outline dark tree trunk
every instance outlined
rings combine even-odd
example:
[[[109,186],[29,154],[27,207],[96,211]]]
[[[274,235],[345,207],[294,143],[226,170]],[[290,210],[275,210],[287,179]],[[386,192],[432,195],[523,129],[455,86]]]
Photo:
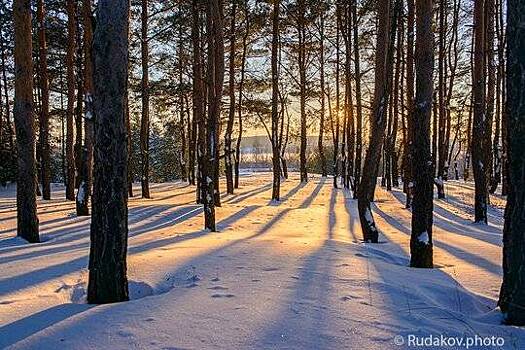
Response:
[[[354,174],[354,183],[355,189],[353,193],[354,199],[357,199],[357,191],[359,187],[361,175],[362,153],[362,134],[363,136],[362,105],[361,78],[360,59],[358,29],[357,0],[353,0],[352,5],[353,42],[354,46],[354,66],[355,82],[356,104],[356,140]]]
[[[414,130],[411,131],[414,136],[412,170],[414,185],[414,193],[412,207],[412,228],[410,244],[411,258],[410,266],[421,268],[433,268],[433,260],[432,232],[433,216],[433,178],[434,174],[431,160],[430,141],[430,133],[433,93],[434,41],[432,29],[432,18],[433,0],[418,0],[416,5],[417,19],[417,35],[415,55],[416,71],[416,93],[414,105],[413,126]]]
[[[320,46],[319,50],[320,70],[320,91],[321,95],[320,102],[321,106],[320,111],[319,130],[318,141],[318,146],[321,169],[321,175],[326,178],[327,174],[327,164],[326,157],[323,144],[324,140],[325,120],[325,71],[324,62],[325,58],[324,53],[325,47],[324,43],[325,37],[324,19],[325,15],[324,10],[320,15],[320,24],[319,22],[320,30],[319,34],[320,36]]]
[[[51,167],[49,137],[49,85],[47,61],[47,49],[45,23],[44,19],[45,15],[43,0],[38,0],[37,5],[37,14],[39,25],[39,61],[40,65],[39,69],[41,96],[40,131],[40,143],[41,167],[42,199],[47,200],[51,198],[50,182],[51,178],[50,169]]]
[[[272,123],[271,133],[272,153],[273,175],[272,200],[276,201],[280,201],[280,186],[281,172],[280,161],[279,136],[279,113],[278,109],[279,103],[279,75],[278,66],[279,44],[279,25],[280,1],[276,0],[273,4],[272,25],[272,40],[271,55],[272,77],[272,109],[271,113]]]
[[[400,0],[396,0],[393,17],[389,0],[382,0],[377,2],[378,16],[378,27],[375,60],[375,86],[373,102],[373,109],[370,122],[371,127],[369,140],[370,140],[364,163],[362,181],[358,190],[358,204],[359,216],[364,237],[364,241],[368,242],[377,243],[379,233],[373,218],[370,204],[373,201],[379,167],[378,168],[382,147],[382,140],[384,139],[386,123],[386,114],[388,106],[389,95],[392,73],[390,67],[392,66],[393,58],[393,44],[395,36],[396,20],[398,14],[401,9],[401,5]]]
[[[484,0],[476,0],[474,4],[474,29],[475,39],[474,58],[473,81],[474,109],[472,133],[472,161],[475,185],[475,222],[480,223],[487,223],[488,188],[487,179],[487,152],[490,156],[490,142],[486,145],[486,126],[485,121],[486,117],[485,80],[485,72],[486,68],[485,59],[485,51],[486,47],[485,36],[485,21]]]
[[[225,162],[225,169],[227,193],[232,195],[234,192],[234,168],[232,142],[232,136],[235,117],[235,77],[236,37],[236,14],[237,5],[236,1],[232,1],[230,32],[230,46],[229,69],[229,110],[226,130],[224,138]]]
[[[77,102],[76,100],[75,115],[75,142],[74,146],[75,166],[76,171],[75,174],[75,188],[79,188],[81,180],[83,164],[83,121],[83,100],[84,96],[83,71],[83,47],[80,24],[81,17],[80,12],[76,9],[76,39],[77,43],[76,66]]]
[[[335,129],[333,141],[333,145],[334,149],[333,154],[334,178],[333,184],[334,188],[338,188],[339,167],[340,155],[339,149],[340,135],[340,119],[339,115],[340,111],[340,42],[341,20],[341,6],[338,1],[336,4],[336,49],[335,76],[336,104],[335,119],[336,117],[335,125]]]
[[[206,22],[208,46],[207,51],[207,89],[208,99],[206,139],[206,152],[203,163],[205,177],[201,178],[205,191],[202,197],[204,202],[205,228],[211,231],[216,231],[215,210],[219,196],[218,187],[218,126],[220,114],[224,74],[224,56],[222,0],[211,0],[206,5]]]
[[[66,187],[66,200],[75,200],[75,168],[74,145],[74,130],[75,94],[75,64],[76,22],[75,15],[76,17],[75,1],[71,0],[66,0],[66,6],[68,21],[68,40],[66,57],[67,79],[67,102],[66,125],[66,172],[67,176]]]
[[[243,48],[241,60],[241,69],[239,85],[238,110],[238,123],[239,133],[237,138],[235,156],[235,172],[234,187],[237,188],[239,187],[239,177],[241,157],[241,144],[243,131],[242,104],[242,99],[244,90],[245,74],[246,62],[248,46],[248,37],[250,33],[250,15],[248,5],[248,0],[246,0],[245,5],[245,32],[243,38]]]
[[[14,42],[15,84],[15,94],[14,115],[18,155],[17,190],[17,235],[31,243],[39,243],[39,224],[36,207],[36,189],[37,185],[35,155],[35,123],[33,113],[33,78],[31,20],[31,2],[27,0],[14,0],[13,6]]]
[[[412,168],[412,148],[414,136],[412,132],[413,128],[414,90],[414,45],[415,5],[414,0],[407,0],[407,6],[408,10],[407,15],[407,31],[406,76],[407,113],[406,123],[407,131],[407,138],[404,144],[404,169],[403,171],[404,175],[403,180],[404,190],[406,194],[406,208],[411,208],[412,202],[413,183]]]
[[[525,325],[525,314],[523,310],[525,306],[525,277],[524,273],[525,259],[525,155],[523,151],[525,146],[525,43],[523,39],[525,35],[525,0],[509,0],[507,10],[507,70],[506,75],[507,97],[506,111],[508,118],[508,133],[509,191],[507,206],[505,212],[505,221],[503,233],[503,282],[500,293],[499,306],[504,314],[506,323],[519,326]]]
[[[84,144],[82,154],[82,166],[80,170],[80,182],[76,200],[76,208],[78,216],[85,216],[89,215],[89,199],[91,194],[92,180],[93,152],[93,140],[94,136],[93,123],[95,118],[94,114],[93,101],[94,84],[93,81],[93,56],[92,51],[93,33],[91,7],[91,0],[82,0],[82,9],[84,25],[84,77],[83,81],[84,87]],[[128,155],[130,154],[128,147]]]
[[[307,93],[306,88],[307,81],[306,80],[306,64],[307,66],[306,57],[306,17],[305,19],[306,11],[306,5],[305,0],[298,0],[297,6],[298,6],[297,30],[298,36],[298,64],[299,68],[300,112],[300,182],[308,182],[306,151],[307,145],[307,127],[306,104]]]
[[[94,70],[94,111],[96,116],[94,128],[95,141],[94,158],[94,179],[91,230],[91,242],[89,266],[88,303],[108,303],[128,300],[127,265],[126,261],[128,232],[127,185],[127,167],[128,163],[126,123],[125,119],[126,95],[128,68],[128,48],[129,2],[125,0],[99,0],[97,22],[93,44]]]
[[[433,151],[437,154],[437,178],[435,182],[437,188],[438,198],[445,198],[444,184],[445,174],[445,165],[447,152],[446,139],[445,135],[446,129],[447,107],[445,103],[446,81],[447,72],[446,59],[447,50],[446,45],[447,25],[446,21],[447,17],[447,12],[448,0],[440,0],[439,13],[439,48],[438,71],[438,108],[437,121],[438,125],[437,136],[437,149]]]
[[[142,198],[151,198],[149,186],[149,132],[150,128],[149,107],[149,60],[148,37],[148,0],[142,0],[141,23],[141,51],[142,73],[141,91],[142,95],[142,112],[140,136],[141,168],[141,180]]]

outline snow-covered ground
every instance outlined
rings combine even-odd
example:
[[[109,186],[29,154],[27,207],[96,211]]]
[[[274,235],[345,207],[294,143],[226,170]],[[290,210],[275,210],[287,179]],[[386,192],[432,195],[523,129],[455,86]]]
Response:
[[[203,219],[200,207],[194,204],[194,188],[180,183],[152,185],[152,200],[131,199],[129,203],[130,232],[128,261],[131,298],[130,302],[98,306],[85,304],[89,239],[89,218],[76,218],[74,202],[65,202],[61,186],[54,187],[55,200],[38,203],[43,244],[29,245],[15,238],[16,210],[13,189],[0,189],[0,348],[29,349],[406,349],[415,347],[408,342],[418,337],[454,336],[465,343],[454,347],[439,345],[434,348],[465,348],[467,342],[477,341],[469,349],[525,349],[525,330],[502,325],[496,304],[501,278],[501,236],[504,199],[492,197],[489,227],[471,224],[473,184],[451,181],[446,183],[448,199],[435,201],[434,249],[436,269],[418,270],[407,267],[409,260],[410,212],[403,208],[404,196],[400,190],[389,193],[378,187],[373,216],[382,232],[380,244],[363,244],[356,204],[345,191],[332,189],[332,180],[312,176],[307,185],[300,185],[296,174],[282,184],[282,202],[270,203],[271,176],[259,173],[242,177],[242,186],[234,196],[223,196],[223,205],[217,211],[219,233],[202,231]],[[478,337],[502,337],[505,345],[492,347],[480,345]]]

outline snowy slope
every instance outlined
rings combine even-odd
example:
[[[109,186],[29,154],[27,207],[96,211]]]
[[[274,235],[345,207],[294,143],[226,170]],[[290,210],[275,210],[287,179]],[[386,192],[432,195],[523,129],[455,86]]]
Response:
[[[76,218],[74,204],[64,201],[61,187],[58,199],[38,205],[44,244],[28,245],[15,238],[16,211],[13,189],[0,190],[0,348],[25,349],[294,349],[405,349],[409,345],[395,345],[396,334],[408,339],[409,335],[502,336],[505,341],[504,349],[525,349],[525,330],[500,325],[501,318],[495,306],[501,278],[501,234],[504,199],[493,197],[489,227],[470,224],[472,185],[459,182],[447,182],[448,199],[436,200],[434,241],[436,270],[416,270],[408,268],[408,242],[410,230],[410,212],[403,208],[403,194],[399,191],[389,193],[378,188],[374,214],[382,233],[380,245],[362,244],[356,204],[344,190],[333,190],[331,179],[312,178],[308,184],[300,186],[297,175],[283,183],[281,204],[270,203],[271,174],[258,174],[242,178],[242,186],[235,195],[223,198],[223,206],[217,210],[219,233],[202,231],[201,207],[194,205],[194,189],[181,183],[153,185],[151,200],[130,199],[129,279],[132,298],[130,302],[99,306],[85,305],[86,271],[89,243],[89,218]]]

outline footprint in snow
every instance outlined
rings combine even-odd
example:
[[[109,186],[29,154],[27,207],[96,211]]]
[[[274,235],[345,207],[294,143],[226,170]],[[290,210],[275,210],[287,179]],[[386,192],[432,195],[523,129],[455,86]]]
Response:
[[[267,272],[276,271],[280,270],[280,268],[272,267],[268,267],[270,268],[263,268],[263,271]]]
[[[214,294],[210,296],[213,298],[231,298],[236,296],[232,294],[231,294]]]
[[[228,288],[227,287],[219,286],[212,286],[214,287],[210,287],[207,289],[214,290],[228,290]]]

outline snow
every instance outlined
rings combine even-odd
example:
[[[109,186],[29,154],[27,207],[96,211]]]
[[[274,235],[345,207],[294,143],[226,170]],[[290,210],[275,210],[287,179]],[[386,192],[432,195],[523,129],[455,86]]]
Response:
[[[430,244],[429,243],[429,237],[427,231],[423,231],[418,237],[418,241],[426,245]]]
[[[505,341],[504,349],[525,349],[525,330],[501,325],[502,316],[496,306],[501,279],[501,234],[505,199],[493,195],[488,208],[489,226],[472,225],[473,184],[457,181],[447,181],[448,197],[444,200],[435,200],[433,236],[435,269],[409,269],[410,211],[404,209],[405,196],[398,188],[389,193],[378,187],[372,209],[380,235],[380,244],[363,244],[356,201],[344,189],[332,189],[332,179],[315,176],[307,183],[300,183],[298,173],[283,182],[280,203],[271,203],[271,172],[241,177],[241,188],[233,195],[222,194],[222,207],[216,210],[218,233],[204,231],[202,207],[195,204],[195,188],[181,183],[150,184],[154,199],[131,198],[129,202],[129,227],[128,272],[131,302],[97,306],[85,304],[89,242],[89,217],[75,217],[75,202],[64,200],[63,186],[53,185],[53,200],[38,203],[43,243],[30,245],[16,238],[16,197],[12,186],[0,190],[0,348],[19,349],[301,349],[407,349],[394,344],[402,337],[406,342],[411,336],[502,337]]]

